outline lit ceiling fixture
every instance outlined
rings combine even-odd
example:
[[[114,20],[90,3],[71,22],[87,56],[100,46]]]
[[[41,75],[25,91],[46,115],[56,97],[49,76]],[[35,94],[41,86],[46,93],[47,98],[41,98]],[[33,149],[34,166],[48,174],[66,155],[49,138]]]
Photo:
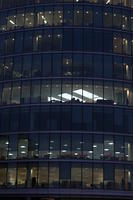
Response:
[[[9,20],[10,23],[14,25],[16,24],[11,20]]]
[[[103,99],[103,98],[99,96],[85,90],[79,89],[74,91],[73,92],[82,96],[82,94],[84,98],[85,97],[89,99],[95,98],[93,99],[95,100],[99,99]]]
[[[110,2],[110,0],[107,0],[106,4],[109,4]]]
[[[57,96],[62,96],[64,98],[68,100],[71,100],[73,97],[75,100],[79,100],[82,101],[82,99],[75,96],[73,96],[67,93],[62,93],[64,94],[60,94]]]

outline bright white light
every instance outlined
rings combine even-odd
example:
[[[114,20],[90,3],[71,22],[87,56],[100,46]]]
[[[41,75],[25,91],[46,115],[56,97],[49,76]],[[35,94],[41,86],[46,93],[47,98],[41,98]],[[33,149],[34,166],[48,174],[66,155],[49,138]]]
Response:
[[[109,151],[109,149],[104,149],[104,151]]]
[[[47,24],[47,21],[45,17],[43,15],[42,18],[43,19],[45,24]]]
[[[62,153],[66,153],[68,151],[66,150],[62,150]]]
[[[120,154],[120,152],[115,152],[115,154]]]
[[[8,140],[5,144],[8,145],[9,144]]]
[[[106,4],[109,4],[110,2],[110,0],[107,0]]]
[[[23,154],[27,153],[25,151],[21,151],[22,155]]]
[[[61,94],[57,95],[60,97],[61,96],[64,98],[68,100],[71,100],[71,95],[67,93],[63,93],[62,96]]]
[[[25,148],[27,147],[23,145],[21,146],[19,147],[21,148]]]
[[[97,145],[93,145],[93,148],[97,148]]]
[[[9,156],[13,156],[13,153],[9,153]]]
[[[64,98],[68,100],[71,100],[73,98],[76,100],[82,101],[82,99],[75,96],[73,96],[67,93],[62,93],[64,94],[60,94],[57,96],[62,96],[62,98]]]
[[[49,156],[50,155],[54,154],[52,152],[48,152]]]
[[[55,101],[59,101],[61,100],[54,97],[48,97],[48,101],[52,101],[50,100]]]
[[[87,98],[89,99],[93,99],[94,97],[94,100],[100,99],[104,99],[103,98],[99,96],[85,90],[80,89],[73,91],[73,92],[82,96],[82,95]]]
[[[113,142],[110,142],[107,144],[112,145],[113,145]]]
[[[10,23],[14,25],[16,24],[11,20],[9,20]]]

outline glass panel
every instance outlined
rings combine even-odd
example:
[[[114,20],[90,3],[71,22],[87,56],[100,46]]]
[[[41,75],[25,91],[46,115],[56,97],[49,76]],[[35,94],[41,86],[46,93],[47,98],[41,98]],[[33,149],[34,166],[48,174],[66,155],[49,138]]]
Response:
[[[120,190],[124,190],[125,188],[124,172],[124,169],[122,165],[116,165],[115,170],[115,189]]]
[[[18,139],[18,157],[22,159],[26,158],[27,156],[28,158],[28,138],[25,136],[19,136]]]
[[[20,187],[25,187],[27,184],[27,168],[24,166],[18,166],[17,179],[17,186]]]
[[[37,186],[37,175],[38,171],[36,166],[31,166],[30,173],[30,186],[33,188]],[[29,179],[28,180],[29,182]]]
[[[78,135],[79,134],[75,135],[73,133],[72,138],[72,158],[77,158],[78,159],[82,157],[82,139],[80,134]]]
[[[10,135],[9,138],[9,144],[8,157],[10,159],[16,159],[17,157],[17,146],[18,140],[17,139],[17,135]]]
[[[14,82],[12,89],[11,103],[12,104],[19,104],[20,102],[20,93],[21,87],[19,82],[15,83]]]
[[[94,159],[103,159],[103,136],[99,135],[95,135],[94,138],[93,149],[93,153]]]
[[[133,190],[133,171],[132,166],[128,165],[130,166],[126,166],[125,173],[125,189],[130,191]]]
[[[103,187],[103,167],[102,166],[97,164],[96,166],[96,163],[93,167],[93,188],[96,189],[102,189]]]
[[[6,105],[9,104],[10,104],[11,92],[11,86],[8,82],[7,84],[4,84],[2,94],[2,104]]]
[[[48,168],[47,164],[43,163],[41,163],[39,164],[38,177],[38,185],[41,187],[47,187],[48,185]]]
[[[124,152],[124,141],[122,140],[124,140],[122,136],[115,136],[115,159],[118,160],[124,160],[124,155],[125,157]]]
[[[71,157],[71,138],[70,134],[62,134],[61,137],[61,158],[66,159],[72,158]]]
[[[80,188],[81,186],[81,165],[79,164],[72,164],[71,169],[71,187],[74,188]]]
[[[131,161],[133,160],[133,138],[131,137],[125,137],[125,159]]]
[[[104,187],[105,189],[109,189],[109,190],[114,188],[114,168],[112,164],[105,164],[104,167]]]
[[[107,160],[114,160],[114,144],[113,137],[111,136],[104,136],[104,159]]]
[[[83,159],[92,159],[93,154],[92,141],[92,135],[88,134],[84,134],[83,137]]]
[[[83,188],[92,188],[92,168],[91,164],[83,164],[82,167],[82,182]]]
[[[50,164],[49,169],[49,186],[52,187],[58,187],[59,181],[59,166],[56,164],[52,164],[54,163]]]
[[[71,170],[70,165],[69,163],[61,163],[60,168],[60,186],[62,187],[66,187],[64,188],[70,187],[71,174]]]
[[[39,147],[38,140],[38,135],[36,134],[32,134],[34,133],[30,134],[29,139],[29,150],[28,148],[30,158],[34,158],[34,159],[38,158],[38,145]]]
[[[7,173],[6,175],[7,171],[6,166],[2,165],[0,165],[0,186],[1,188],[6,186],[6,177]]]
[[[21,99],[21,103],[25,104],[23,103],[29,103],[30,101],[30,82],[25,81],[23,82],[22,83],[22,88]]]
[[[5,160],[7,157],[8,150],[8,146],[9,142],[8,141],[8,137],[6,136],[0,136],[0,160]]]
[[[50,137],[50,148],[49,146],[50,150],[50,153],[49,151],[50,157],[51,159],[58,158],[59,158],[60,152],[60,135],[55,134],[51,134]]]
[[[16,185],[16,166],[15,165],[11,165],[11,163],[8,167],[8,171],[7,182],[7,186],[10,187],[15,187]]]

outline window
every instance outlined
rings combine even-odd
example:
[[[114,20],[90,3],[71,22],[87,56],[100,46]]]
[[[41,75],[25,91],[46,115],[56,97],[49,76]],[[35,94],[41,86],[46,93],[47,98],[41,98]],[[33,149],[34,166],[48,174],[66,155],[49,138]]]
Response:
[[[35,55],[33,56],[32,65],[32,77],[40,77],[41,75],[41,55]]]
[[[0,186],[1,188],[6,186],[6,176],[7,170],[6,166],[1,164],[0,167]]]
[[[53,188],[58,187],[59,183],[59,168],[58,164],[54,163],[51,163],[49,167],[49,186],[51,187],[55,187]]]
[[[103,159],[103,136],[101,135],[94,135],[94,139],[92,140],[94,140],[93,147],[93,153],[94,159]]]
[[[125,188],[124,172],[124,169],[122,165],[116,165],[115,168],[115,189],[120,190],[124,190]]]
[[[11,104],[19,104],[20,102],[20,88],[21,90],[20,82],[16,82],[18,83],[13,83],[12,91],[11,100]]]
[[[32,57],[28,55],[29,56],[24,56],[23,59],[23,77],[30,77],[31,75],[31,69]]]
[[[26,104],[24,103],[29,103],[30,101],[30,82],[25,81],[23,82],[22,83],[22,88],[21,99],[21,103]]]
[[[88,134],[84,134],[83,137],[83,159],[92,159],[93,154],[92,141],[92,135]]]
[[[124,144],[123,137],[121,136],[115,136],[115,159],[118,160],[124,160],[125,156],[124,153],[125,155],[124,148]]]
[[[8,83],[4,84],[4,85],[2,93],[2,104],[6,105],[9,104],[10,104],[11,88],[11,87],[10,83]]]
[[[45,163],[39,163],[38,178],[38,183],[39,187],[47,187],[48,185],[48,165]]]
[[[29,28],[34,26],[34,11],[31,9],[26,9],[25,18],[25,27]]]
[[[40,134],[39,139],[39,157],[42,158],[49,158],[50,153],[49,150],[49,138],[48,134]]]
[[[50,157],[50,159],[59,158],[60,152],[60,135],[55,134],[51,134],[50,137],[50,145],[49,149],[50,153],[49,151]]]
[[[34,158],[34,159],[38,158],[38,149],[39,145],[38,140],[38,135],[33,133],[31,135],[30,133],[29,140],[29,156],[30,158]]]
[[[32,81],[31,92],[31,103],[39,103],[41,99],[40,94],[40,81],[34,81],[33,83]]]
[[[22,74],[21,69],[22,65],[22,61],[21,57],[15,57],[14,59],[13,72],[13,79],[17,78],[21,78]]]
[[[54,25],[57,26],[58,26],[62,25],[63,21],[63,11],[61,7],[55,7],[54,10],[54,18],[53,22],[54,20]]]
[[[17,135],[10,135],[9,138],[9,142],[8,155],[8,159],[16,159],[17,157],[17,149],[18,139]]]
[[[111,136],[104,136],[104,160],[114,160],[114,144],[113,137]]]
[[[118,53],[121,54],[122,52],[122,38],[120,34],[114,34],[113,41],[113,51],[114,53]]]
[[[89,6],[87,7],[86,5],[84,8],[84,21],[83,19],[84,26],[92,26],[93,24],[93,12],[91,7]]]
[[[79,8],[79,6],[75,6],[74,11],[74,25],[77,26],[81,26],[82,24],[83,13],[81,5]]]
[[[131,137],[125,137],[125,146],[124,144],[125,148],[125,159],[131,161],[133,160],[133,138]]]
[[[110,27],[108,28],[112,27],[112,9],[110,8],[104,8],[103,19],[104,28],[105,27]]]
[[[20,187],[25,187],[27,184],[27,167],[22,165],[21,165],[19,167],[18,165],[17,178],[17,186]]]
[[[15,187],[16,185],[16,165],[14,164],[9,164],[8,169],[7,183],[7,186],[10,187]]]
[[[70,134],[61,134],[61,158],[66,159],[71,158],[71,138]]]
[[[91,188],[92,186],[92,165],[90,164],[84,163],[82,166],[82,184],[83,188]]]
[[[25,136],[22,135],[18,137],[18,158],[24,159],[24,158],[28,157],[28,138]]]
[[[81,186],[81,165],[79,164],[74,164],[74,162],[71,166],[71,187],[74,188],[80,188]]]
[[[12,72],[13,62],[12,58],[9,58],[5,60],[4,71],[3,69],[4,79],[8,79],[6,80],[11,79],[12,75]]]
[[[82,158],[82,152],[81,154],[82,150],[82,141],[81,134],[74,135],[73,133],[72,138],[72,158],[78,158],[76,159]]]
[[[126,166],[125,173],[125,189],[130,191],[133,190],[133,171],[131,166],[129,165],[130,166]]]
[[[60,164],[60,185],[63,189],[63,187],[67,188],[70,187],[71,172],[70,163],[64,163],[64,162]]]
[[[28,178],[29,184],[28,182],[29,185],[27,186],[31,186],[33,188],[37,186],[37,175],[38,173],[37,166],[31,165],[30,168],[30,181]]]
[[[104,187],[107,191],[108,188],[109,190],[114,188],[114,166],[111,164],[104,164]]]
[[[117,28],[121,28],[121,26],[122,20],[120,19],[122,19],[121,16],[120,10],[114,9],[113,10],[113,26]]]
[[[4,160],[7,159],[8,147],[9,142],[8,141],[8,137],[6,136],[0,136],[0,160]]]
[[[101,165],[95,164],[93,167],[93,188],[96,189],[102,189],[103,187],[103,167]]]

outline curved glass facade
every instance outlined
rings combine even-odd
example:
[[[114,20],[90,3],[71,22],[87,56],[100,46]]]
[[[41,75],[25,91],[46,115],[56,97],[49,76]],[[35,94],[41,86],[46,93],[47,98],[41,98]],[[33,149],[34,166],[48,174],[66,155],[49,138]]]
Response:
[[[42,197],[61,198],[94,198],[99,199],[104,196],[108,199],[111,196],[115,198],[119,197],[129,199],[133,199],[133,0],[32,0],[0,0],[0,196],[23,196],[36,197],[38,193]]]

